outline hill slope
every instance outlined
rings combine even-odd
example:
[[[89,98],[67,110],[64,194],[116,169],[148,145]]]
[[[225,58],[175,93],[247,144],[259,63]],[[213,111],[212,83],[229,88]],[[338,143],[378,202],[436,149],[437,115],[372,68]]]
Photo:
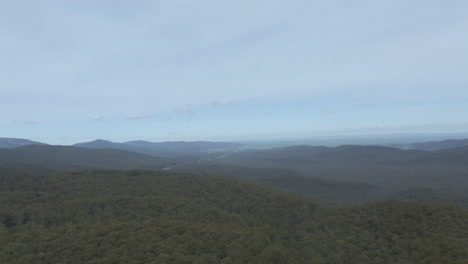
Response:
[[[447,149],[444,149],[432,152],[428,154],[410,161],[416,163],[426,163],[431,164],[429,163],[447,164],[465,166],[463,165],[468,165],[468,146],[461,147]]]
[[[174,171],[203,174],[223,175],[252,181],[259,184],[274,187],[286,191],[295,193],[312,198],[316,200],[341,204],[350,204],[386,198],[386,194],[383,189],[374,185],[357,182],[351,182],[327,180],[315,178],[311,175],[307,175],[301,172],[295,170],[278,168],[256,168],[214,164],[191,164],[183,166],[177,166]]]
[[[77,170],[102,168],[115,169],[159,169],[174,162],[170,159],[160,158],[122,150],[108,149],[89,149],[65,146],[32,145],[11,149],[0,149],[0,166],[6,167],[25,168],[41,168],[45,170],[54,170],[58,171],[67,170]]]
[[[468,198],[466,191],[468,187],[468,147],[463,147],[432,152],[413,150],[403,150],[394,148],[375,146],[351,146],[347,145],[334,148],[301,146],[278,148],[266,150],[248,151],[237,152],[211,162],[220,166],[224,164],[229,172],[229,166],[276,169],[288,169],[301,172],[305,176],[329,181],[352,182],[360,182],[365,184],[376,185],[386,192],[396,192],[411,188],[429,188],[446,193],[452,193],[463,200]],[[218,173],[224,174],[218,169]]]

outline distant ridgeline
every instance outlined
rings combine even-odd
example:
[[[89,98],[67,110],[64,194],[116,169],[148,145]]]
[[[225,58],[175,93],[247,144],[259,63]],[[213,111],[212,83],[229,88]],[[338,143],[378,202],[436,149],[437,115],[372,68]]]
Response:
[[[49,172],[106,169],[125,169],[165,170],[177,172],[222,175],[244,179],[283,190],[299,194],[328,203],[348,205],[371,201],[391,199],[451,202],[468,207],[468,146],[459,146],[464,144],[465,140],[456,140],[424,143],[433,146],[458,146],[453,148],[428,151],[422,150],[377,146],[346,145],[335,147],[305,146],[305,145],[264,149],[249,149],[249,146],[235,143],[215,142],[169,142],[155,143],[143,141],[133,141],[122,143],[116,143],[100,140],[68,146],[56,146],[35,144],[30,141],[16,139],[12,141],[27,145],[13,148],[0,148],[0,167],[37,172]],[[10,138],[0,142],[11,142]]]
[[[411,263],[465,263],[468,258],[468,210],[455,205],[412,201],[382,201],[350,207],[325,207],[304,198],[233,178],[135,170],[130,171],[103,170],[80,172],[34,173],[11,169],[2,169],[0,176],[0,263],[241,263],[316,263],[320,264]]]
[[[13,138],[0,138],[0,148],[14,148],[22,146],[33,145],[44,145],[44,143],[37,142],[25,139]]]

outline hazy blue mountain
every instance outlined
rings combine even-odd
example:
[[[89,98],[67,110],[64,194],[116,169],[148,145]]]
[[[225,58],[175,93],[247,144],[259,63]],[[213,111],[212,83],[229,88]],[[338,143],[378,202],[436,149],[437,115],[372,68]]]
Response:
[[[25,139],[15,138],[0,138],[0,148],[14,148],[22,146],[33,145],[44,145],[44,143],[33,141]]]
[[[166,158],[161,158],[123,150],[111,149],[90,149],[68,146],[32,145],[30,146],[25,146],[12,149],[0,149],[0,166],[16,168],[27,168],[35,170],[39,169],[50,170],[77,170],[102,168],[113,169],[160,169],[177,161]]]
[[[131,141],[123,143],[118,143],[102,140],[97,140],[89,142],[74,144],[74,146],[86,148],[92,148],[97,149],[106,148],[127,150],[141,153],[155,156],[168,157],[185,157],[188,159],[194,159],[218,156],[222,154],[242,147],[243,145],[238,143],[220,142],[209,142],[203,141],[187,142],[183,141],[169,142],[158,142],[158,143],[143,141]]]
[[[468,133],[398,133],[394,134],[385,134],[363,135],[324,136],[320,136],[305,138],[275,140],[253,141],[242,142],[247,145],[259,147],[281,147],[301,145],[334,147],[342,145],[368,145],[391,146],[397,145],[402,146],[410,145],[414,143],[420,143],[432,141],[440,141],[450,139],[463,139],[468,138]]]
[[[307,165],[312,166],[330,165],[337,166],[364,164],[371,165],[402,165],[427,163],[428,166],[432,162],[452,164],[457,164],[461,166],[468,165],[468,146],[446,149],[435,151],[427,151],[376,146],[345,145],[332,148],[330,147],[315,147],[302,145],[289,147],[275,148],[264,150],[255,150],[241,151],[230,154],[216,160],[217,163],[242,165],[251,165],[255,167],[260,167],[264,166],[273,167],[287,167]]]
[[[322,164],[329,163],[379,163],[398,162],[410,160],[426,155],[427,153],[423,151],[413,150],[406,150],[388,147],[376,146],[345,145],[333,148],[329,147],[316,147],[303,145],[301,146],[283,147],[264,150],[253,150],[233,153],[218,161],[223,163],[250,164],[255,164],[259,166],[267,165],[278,166],[304,163],[309,164],[318,163]]]
[[[157,142],[151,142],[139,140],[140,141],[133,141],[125,142],[124,144],[135,146],[148,147],[158,147],[168,149],[172,149],[176,150],[178,149],[182,150],[186,149],[203,150],[211,150],[231,148],[238,148],[244,146],[240,143],[222,142],[198,141],[179,141]]]
[[[79,143],[72,145],[77,147],[94,148],[119,148],[119,147],[124,144],[119,143],[115,143],[110,141],[99,139],[89,142],[81,143]]]
[[[449,139],[447,140],[439,141],[435,141],[419,143],[415,143],[402,146],[402,147],[420,150],[431,151],[441,150],[445,149],[456,148],[466,146],[468,146],[468,139]]]

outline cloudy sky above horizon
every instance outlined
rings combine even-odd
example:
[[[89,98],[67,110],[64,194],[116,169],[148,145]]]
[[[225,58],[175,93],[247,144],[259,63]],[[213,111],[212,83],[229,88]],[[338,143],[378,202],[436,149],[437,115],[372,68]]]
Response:
[[[468,2],[463,0],[394,0],[390,1],[350,0],[315,1],[295,0],[282,1],[144,0],[137,1],[109,0],[94,1],[28,0],[0,1],[0,137],[27,138],[55,144],[68,144],[101,138],[120,142],[138,139],[153,141],[180,140],[237,140],[287,138],[343,134],[468,132]]]

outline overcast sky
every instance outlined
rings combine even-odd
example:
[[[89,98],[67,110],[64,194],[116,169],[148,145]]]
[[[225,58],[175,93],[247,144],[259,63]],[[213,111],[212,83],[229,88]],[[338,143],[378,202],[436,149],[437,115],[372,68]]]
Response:
[[[101,138],[120,142],[137,139],[153,141],[180,140],[236,140],[304,137],[320,135],[431,132],[468,132],[468,0],[392,0],[386,1],[356,0],[338,1],[286,0],[250,1],[200,0],[140,0],[136,1],[108,0],[71,1],[55,0],[0,0],[0,137],[28,138],[54,144],[68,144]]]

